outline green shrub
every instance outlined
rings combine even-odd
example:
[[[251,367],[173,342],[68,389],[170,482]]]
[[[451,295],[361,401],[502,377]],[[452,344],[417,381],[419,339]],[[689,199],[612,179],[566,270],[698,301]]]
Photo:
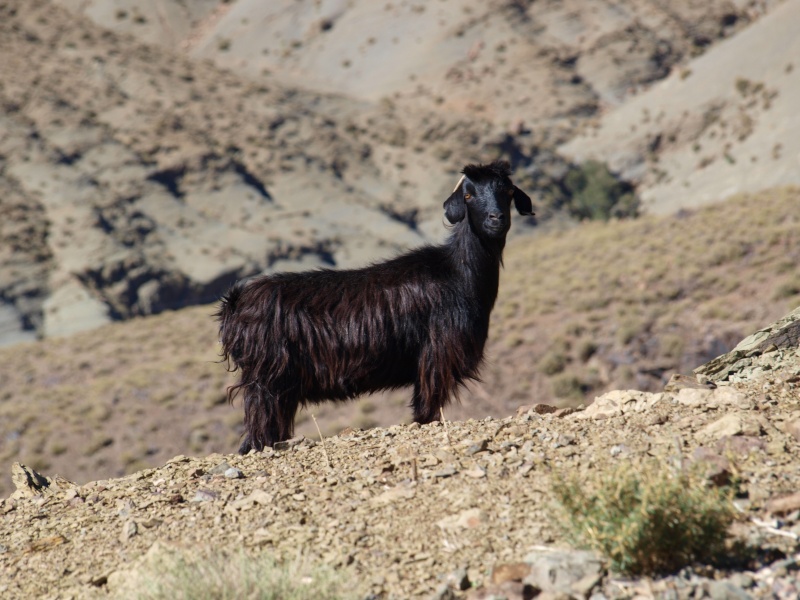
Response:
[[[607,220],[612,217],[638,217],[639,201],[630,185],[615,178],[605,164],[597,161],[589,160],[571,169],[564,178],[564,186],[570,197],[566,204],[568,211],[574,216],[580,219],[601,220]]]
[[[584,394],[590,390],[591,386],[575,374],[569,373],[562,373],[552,378],[552,382],[553,392],[558,399],[579,401],[584,399]]]
[[[724,558],[727,532],[734,516],[730,490],[710,487],[698,471],[675,472],[658,465],[647,463],[637,468],[630,464],[622,465],[610,473],[601,473],[587,481],[574,475],[570,478],[555,477],[554,492],[561,506],[562,526],[574,543],[600,552],[608,558],[615,570],[632,575],[671,573],[694,562],[711,562]]]
[[[568,359],[564,352],[558,349],[554,349],[545,353],[538,363],[539,370],[547,375],[554,375],[563,371],[567,365]]]

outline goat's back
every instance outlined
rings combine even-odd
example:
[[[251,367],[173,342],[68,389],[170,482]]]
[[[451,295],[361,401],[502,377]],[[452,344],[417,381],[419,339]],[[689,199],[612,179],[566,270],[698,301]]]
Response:
[[[478,308],[458,285],[450,255],[441,247],[427,246],[385,262],[354,270],[320,270],[302,273],[280,273],[257,278],[234,287],[223,300],[221,334],[223,349],[238,367],[260,383],[276,389],[296,388],[304,400],[311,401],[352,397],[361,393],[411,384],[417,379],[424,350],[434,345],[450,347],[461,363],[456,369],[468,377],[479,361],[489,324],[479,321]]]

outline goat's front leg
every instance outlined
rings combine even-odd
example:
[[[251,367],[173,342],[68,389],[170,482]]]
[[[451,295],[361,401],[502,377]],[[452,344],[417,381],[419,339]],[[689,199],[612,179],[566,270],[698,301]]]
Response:
[[[424,392],[419,382],[414,384],[414,392],[411,405],[414,415],[414,421],[421,424],[424,424],[440,420],[441,416],[441,411],[448,401],[449,397],[448,393],[440,387],[429,387]]]

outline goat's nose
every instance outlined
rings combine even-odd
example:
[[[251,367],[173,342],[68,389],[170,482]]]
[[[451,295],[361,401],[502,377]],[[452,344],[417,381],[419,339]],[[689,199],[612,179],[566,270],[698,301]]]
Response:
[[[495,221],[502,221],[503,217],[502,213],[497,213],[491,212],[488,216],[490,220]]]

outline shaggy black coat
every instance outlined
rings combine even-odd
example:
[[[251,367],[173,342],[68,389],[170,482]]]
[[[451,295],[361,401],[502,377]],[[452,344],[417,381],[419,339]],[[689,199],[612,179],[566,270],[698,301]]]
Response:
[[[426,246],[381,263],[359,269],[273,274],[235,285],[222,300],[218,314],[223,360],[242,373],[239,382],[228,390],[231,402],[240,390],[244,395],[245,435],[239,451],[259,450],[292,436],[295,414],[300,404],[348,400],[364,393],[413,385],[412,407],[415,421],[425,423],[438,419],[441,410],[467,380],[477,378],[488,334],[490,313],[496,300],[505,238],[510,225],[511,200],[521,214],[531,214],[531,200],[510,182],[507,162],[467,166],[457,188],[444,204],[445,214],[454,227],[445,245]]]

